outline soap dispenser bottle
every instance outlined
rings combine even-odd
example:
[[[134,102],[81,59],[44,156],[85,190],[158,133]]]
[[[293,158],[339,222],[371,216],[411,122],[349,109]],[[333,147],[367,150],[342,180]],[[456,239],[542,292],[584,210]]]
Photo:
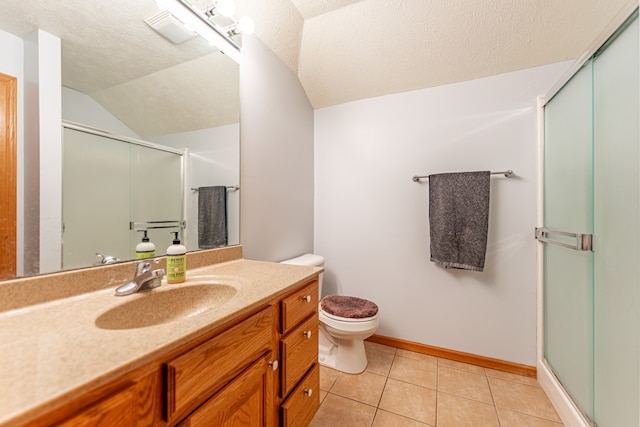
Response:
[[[171,284],[176,283],[183,283],[186,279],[186,247],[180,244],[180,241],[178,237],[178,232],[172,232],[175,236],[172,245],[167,248],[166,267],[167,273],[166,275],[167,283]]]
[[[150,258],[155,256],[155,245],[152,243],[147,235],[147,230],[139,230],[143,231],[144,235],[141,242],[136,246],[136,259],[143,259]]]

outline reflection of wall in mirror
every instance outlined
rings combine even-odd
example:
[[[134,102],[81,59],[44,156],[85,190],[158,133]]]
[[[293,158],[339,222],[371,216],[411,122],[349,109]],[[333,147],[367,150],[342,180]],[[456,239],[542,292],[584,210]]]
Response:
[[[197,192],[191,191],[192,187],[216,185],[234,186],[239,184],[239,123],[218,127],[147,138],[149,142],[180,149],[188,148],[190,152],[189,159],[186,196],[187,226],[183,242],[189,251],[197,250]],[[63,94],[63,118],[90,126],[136,138],[140,138],[135,133],[88,96],[64,87]],[[239,191],[229,191],[227,201],[228,245],[239,244]],[[160,240],[154,242],[159,253],[170,244],[170,239]]]
[[[159,144],[176,148],[189,148],[189,170],[187,196],[187,230],[186,234],[187,250],[192,251],[198,249],[198,193],[190,188],[221,185],[226,186],[234,186],[239,185],[240,171],[240,146],[239,123],[207,129],[179,133],[152,138],[150,140]],[[239,245],[239,225],[240,192],[229,190],[227,194],[227,217],[228,245]]]

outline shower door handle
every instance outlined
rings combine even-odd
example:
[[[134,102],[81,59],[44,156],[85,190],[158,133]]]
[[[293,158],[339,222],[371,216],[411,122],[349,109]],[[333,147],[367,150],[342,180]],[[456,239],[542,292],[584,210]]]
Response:
[[[593,234],[579,234],[549,229],[542,227],[535,228],[535,238],[540,242],[553,244],[578,251],[593,251]],[[569,237],[575,239],[575,243],[569,243],[558,240],[555,240],[548,237],[551,234]]]

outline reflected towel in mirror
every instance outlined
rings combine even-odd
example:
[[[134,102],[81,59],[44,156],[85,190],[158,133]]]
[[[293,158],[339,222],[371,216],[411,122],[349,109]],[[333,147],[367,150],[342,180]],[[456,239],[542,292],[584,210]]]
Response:
[[[198,247],[201,249],[208,249],[226,246],[228,238],[227,229],[227,216],[226,201],[227,191],[226,186],[210,186],[208,187],[200,187],[198,190]]]

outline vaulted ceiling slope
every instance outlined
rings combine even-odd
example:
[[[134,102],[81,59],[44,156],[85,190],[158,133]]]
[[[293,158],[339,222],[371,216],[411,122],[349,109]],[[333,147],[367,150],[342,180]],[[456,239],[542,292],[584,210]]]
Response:
[[[276,53],[299,78],[314,108],[319,108],[371,97],[458,82],[577,58],[629,1],[621,0],[399,0],[242,0],[240,9],[256,20],[256,35]]]

